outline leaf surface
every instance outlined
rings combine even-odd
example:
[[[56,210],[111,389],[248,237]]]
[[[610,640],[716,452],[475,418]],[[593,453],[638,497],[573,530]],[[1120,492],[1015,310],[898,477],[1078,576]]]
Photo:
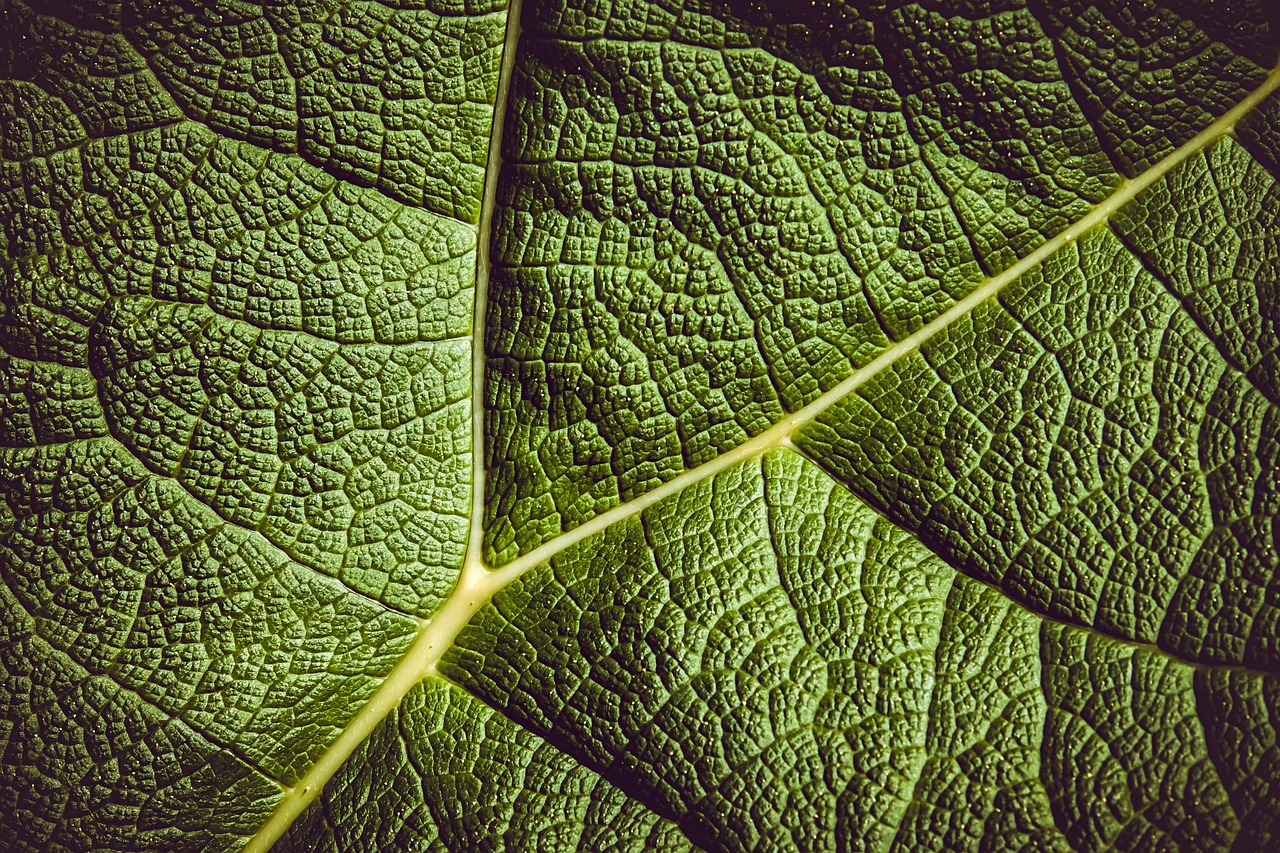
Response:
[[[1280,88],[1275,27],[1253,3],[811,3],[388,0],[380,3],[7,2],[0,9],[0,656],[4,668],[0,822],[19,850],[1169,850],[1266,849],[1280,837],[1280,330]]]

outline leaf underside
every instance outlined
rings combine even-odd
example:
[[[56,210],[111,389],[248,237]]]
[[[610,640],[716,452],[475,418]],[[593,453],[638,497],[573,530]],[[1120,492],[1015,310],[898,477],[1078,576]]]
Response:
[[[510,10],[499,0],[0,2],[0,831],[11,850],[517,850],[1265,850],[1280,842],[1280,105],[1276,26],[1250,2],[786,2],[782,0],[531,0]],[[370,731],[344,761],[343,734]],[[422,639],[457,621],[443,645]]]

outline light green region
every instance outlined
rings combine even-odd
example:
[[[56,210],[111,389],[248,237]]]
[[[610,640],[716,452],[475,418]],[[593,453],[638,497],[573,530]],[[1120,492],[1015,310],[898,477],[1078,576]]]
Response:
[[[890,523],[807,460],[781,449],[700,483],[563,553],[506,589],[464,631],[441,665],[442,673],[522,725],[555,742],[679,826],[694,844],[710,850],[1226,849],[1244,825],[1213,757],[1237,748],[1234,732],[1202,712],[1194,666],[1032,614],[993,589],[956,572],[904,530]],[[1253,675],[1225,683],[1212,674],[1225,702],[1257,701],[1248,691],[1273,681]],[[1259,737],[1274,745],[1272,724],[1258,717]]]
[[[410,850],[437,853],[463,850],[493,853],[517,850],[596,851],[687,851],[691,847],[676,826],[626,794],[580,761],[451,685],[431,677],[415,687],[348,761],[322,796],[291,828],[274,850],[302,853],[337,853],[341,851]]]
[[[290,149],[225,138],[187,113],[118,30],[137,10],[91,4],[33,8],[16,2],[0,6],[0,585],[3,653],[3,847],[16,850],[237,850],[349,722],[408,649],[420,615],[429,615],[453,587],[462,559],[470,500],[470,336],[476,231],[464,224],[338,177]],[[482,163],[489,133],[487,114],[473,144]]]
[[[0,574],[18,619],[52,658],[33,663],[65,669],[69,666],[113,680],[153,717],[179,720],[281,782],[296,780],[376,688],[378,680],[407,649],[415,624],[295,563],[254,533],[223,522],[171,480],[148,473],[121,445],[106,437],[36,448],[9,448],[0,454],[0,479],[6,498],[0,546]]]
[[[258,532],[291,557],[393,607],[428,615],[453,586],[466,538],[470,472],[469,333],[476,236],[464,226],[332,178],[296,157],[221,139],[202,126],[183,121],[98,140],[66,101],[25,80],[0,83],[13,122],[1,138],[0,197],[5,203],[1,334],[14,365],[5,378],[32,377],[2,428],[18,446],[110,434],[155,473],[172,478],[229,522]]]
[[[729,470],[558,556],[549,567],[515,582],[465,630],[442,664],[441,672],[538,733],[551,733],[592,766],[606,769],[662,814],[678,821],[696,845],[713,849],[786,849],[794,844],[833,849],[839,837],[890,840],[892,818],[903,812],[923,753],[931,679],[920,677],[936,644],[950,572],[922,547],[857,503],[814,467],[786,453]]]
[[[235,138],[299,155],[338,176],[377,188],[399,200],[468,223],[477,222],[505,24],[505,0],[402,2],[311,0],[293,3],[269,3],[126,0],[120,9],[123,29],[185,114]]]
[[[488,557],[499,563],[735,446],[821,393],[888,344],[921,326],[973,286],[981,274],[960,224],[923,163],[887,74],[881,70],[846,76],[840,89],[760,47],[750,28],[695,11],[667,14],[644,4],[623,4],[585,20],[551,4],[531,7],[510,106],[510,141],[499,191],[488,332],[489,380],[496,403],[489,426],[492,494],[486,517]]]

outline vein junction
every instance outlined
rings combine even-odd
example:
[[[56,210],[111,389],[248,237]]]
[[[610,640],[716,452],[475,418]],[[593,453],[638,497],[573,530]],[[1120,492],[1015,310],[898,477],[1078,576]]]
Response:
[[[473,503],[467,553],[457,586],[431,619],[420,621],[419,633],[412,647],[367,703],[299,783],[287,791],[275,813],[249,841],[245,851],[266,851],[286,831],[355,749],[419,681],[435,672],[437,664],[472,617],[506,585],[568,548],[693,485],[777,447],[791,447],[792,434],[951,325],[1000,293],[1003,289],[1094,228],[1107,223],[1114,213],[1179,165],[1222,136],[1231,134],[1236,123],[1280,86],[1280,66],[1272,70],[1263,84],[1204,130],[1139,175],[1121,184],[1115,192],[1080,218],[1002,272],[987,279],[943,314],[893,345],[806,406],[790,413],[757,436],[697,467],[689,469],[635,499],[622,503],[493,570],[482,561],[484,477],[483,430],[484,320],[489,271],[488,242],[492,225],[501,147],[501,121],[510,85],[519,30],[520,0],[511,5],[481,212],[472,352]]]

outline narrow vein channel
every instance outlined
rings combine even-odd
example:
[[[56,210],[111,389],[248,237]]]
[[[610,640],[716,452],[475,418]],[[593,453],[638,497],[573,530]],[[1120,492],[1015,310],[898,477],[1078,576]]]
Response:
[[[923,344],[1094,227],[1105,224],[1118,209],[1215,140],[1232,132],[1236,124],[1265,98],[1280,88],[1280,65],[1272,69],[1264,83],[1201,132],[1135,178],[1126,181],[1087,214],[1002,272],[986,279],[965,298],[909,336],[897,342],[804,407],[789,414],[754,438],[702,465],[686,471],[641,496],[606,511],[496,569],[487,569],[481,559],[483,499],[483,310],[489,278],[489,240],[500,160],[501,128],[510,87],[522,0],[511,1],[482,208],[478,248],[476,312],[473,340],[473,492],[472,523],[464,567],[454,591],[431,619],[423,623],[415,642],[372,697],[297,786],[288,790],[276,811],[244,848],[246,853],[265,853],[313,799],[360,743],[418,681],[434,672],[438,662],[476,612],[504,587],[561,552],[675,494],[776,446],[790,446],[793,433]]]

